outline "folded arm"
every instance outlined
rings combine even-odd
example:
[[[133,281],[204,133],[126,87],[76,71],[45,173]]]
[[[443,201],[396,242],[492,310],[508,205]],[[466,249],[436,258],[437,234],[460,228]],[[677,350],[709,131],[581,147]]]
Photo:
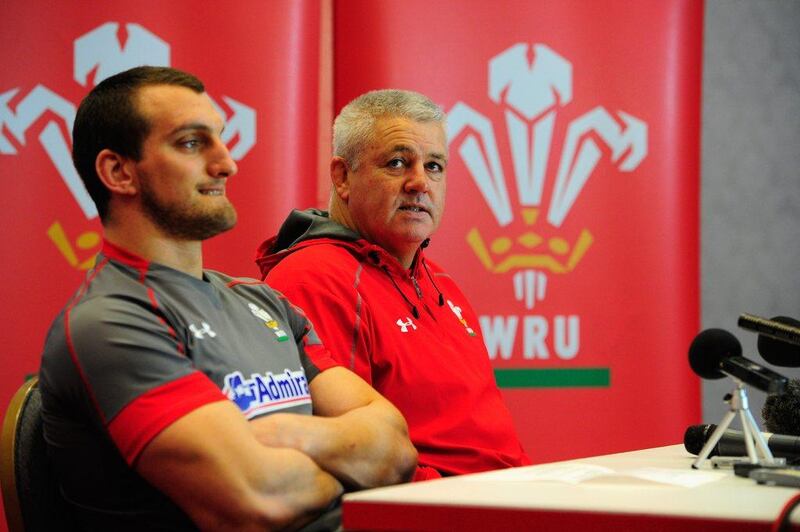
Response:
[[[143,451],[135,465],[136,470],[149,482],[167,495],[192,518],[201,529],[245,531],[296,527],[310,521],[329,506],[341,494],[342,486],[336,479],[316,465],[312,459],[295,449],[266,447],[255,440],[250,426],[236,406],[226,400],[202,406],[174,422],[153,439]]]
[[[349,488],[356,489],[374,487],[408,481],[414,472],[417,454],[409,439],[406,422],[398,410],[354,373],[340,367],[334,367],[317,375],[310,384],[315,416],[304,416],[289,414],[275,414],[250,421],[257,439],[266,446],[296,449],[309,456],[323,469],[333,475]]]

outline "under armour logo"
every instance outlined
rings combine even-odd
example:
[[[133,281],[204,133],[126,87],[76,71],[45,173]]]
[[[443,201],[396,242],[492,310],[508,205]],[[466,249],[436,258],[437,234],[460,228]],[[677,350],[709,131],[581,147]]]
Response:
[[[409,327],[416,331],[417,327],[413,322],[410,317],[407,316],[406,319],[408,321],[404,322],[401,318],[396,321],[396,323],[400,328],[401,332],[405,333],[409,331]]]
[[[201,339],[205,338],[206,334],[210,337],[216,337],[217,333],[212,330],[210,325],[206,322],[201,322],[202,328],[198,328],[195,324],[190,324],[189,328],[196,338]]]

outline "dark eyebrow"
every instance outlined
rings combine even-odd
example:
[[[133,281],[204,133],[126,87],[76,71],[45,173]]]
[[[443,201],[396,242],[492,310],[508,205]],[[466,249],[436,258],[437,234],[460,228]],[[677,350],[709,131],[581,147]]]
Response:
[[[408,146],[406,145],[400,144],[392,147],[390,151],[390,153],[400,152],[405,153],[413,153],[413,150]]]
[[[430,158],[435,159],[441,161],[445,163],[447,162],[447,156],[443,154],[436,153],[434,152],[429,155]]]
[[[177,135],[186,131],[201,131],[209,133],[214,133],[213,129],[207,124],[199,122],[192,122],[188,123],[182,124],[172,130],[169,134],[169,136],[173,136]],[[223,128],[219,131],[220,135],[224,129],[224,125]]]
[[[400,144],[394,146],[390,152],[391,153],[401,152],[402,153],[416,153],[413,149],[406,145]],[[430,158],[441,161],[445,163],[447,162],[447,156],[436,152],[426,155]]]

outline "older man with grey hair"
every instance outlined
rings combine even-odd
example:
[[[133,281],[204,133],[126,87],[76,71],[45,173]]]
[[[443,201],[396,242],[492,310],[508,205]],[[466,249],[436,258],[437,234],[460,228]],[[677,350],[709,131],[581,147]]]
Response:
[[[332,189],[329,212],[312,209],[292,212],[276,236],[260,245],[257,262],[267,281],[305,311],[335,358],[367,381],[397,406],[407,419],[411,438],[420,455],[415,480],[420,480],[529,464],[496,383],[474,311],[452,278],[422,252],[440,223],[445,204],[447,153],[444,111],[427,97],[411,91],[381,90],[363,94],[344,107],[334,122],[334,154],[330,166]]]

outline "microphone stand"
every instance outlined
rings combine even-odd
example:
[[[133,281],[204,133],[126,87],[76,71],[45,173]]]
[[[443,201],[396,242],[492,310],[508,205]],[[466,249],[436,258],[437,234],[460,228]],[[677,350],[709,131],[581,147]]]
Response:
[[[771,465],[779,465],[785,463],[784,459],[775,459],[772,454],[749,409],[747,391],[742,380],[733,378],[736,384],[734,391],[725,397],[725,402],[730,403],[730,409],[704,446],[697,458],[692,464],[692,469],[699,469],[725,432],[738,413],[740,417],[749,461],[745,460],[744,463]],[[760,451],[761,459],[757,454],[756,449]],[[737,460],[741,462],[742,458]]]

